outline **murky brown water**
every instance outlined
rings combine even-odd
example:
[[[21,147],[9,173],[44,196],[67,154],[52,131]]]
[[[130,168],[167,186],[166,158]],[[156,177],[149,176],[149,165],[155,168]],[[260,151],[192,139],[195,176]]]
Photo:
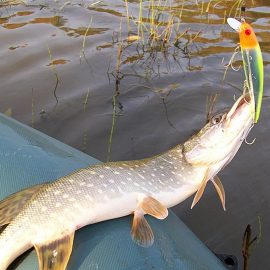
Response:
[[[26,5],[4,6],[0,8],[0,75],[0,110],[23,122],[36,128],[103,161],[109,156],[114,160],[135,159],[153,155],[182,142],[203,125],[206,117],[206,101],[208,96],[218,92],[219,96],[216,111],[232,104],[234,95],[240,92],[243,79],[243,70],[236,72],[231,69],[227,72],[226,81],[222,83],[225,67],[233,53],[239,37],[224,22],[224,17],[238,15],[237,1],[191,1],[160,1],[166,4],[165,15],[157,19],[156,25],[166,27],[169,16],[174,16],[175,29],[167,45],[162,49],[159,43],[149,47],[148,34],[144,33],[144,40],[136,41],[137,29],[136,23],[140,13],[139,0],[129,1],[128,8],[131,22],[127,22],[125,1],[33,1]],[[270,226],[269,209],[270,205],[269,162],[270,148],[269,135],[270,100],[265,98],[259,123],[254,128],[249,140],[256,138],[254,145],[244,145],[235,159],[221,174],[227,196],[227,211],[224,213],[214,190],[210,184],[203,198],[193,211],[189,210],[192,198],[173,209],[179,216],[210,248],[219,253],[235,254],[241,259],[241,246],[243,233],[247,224],[251,224],[256,234],[261,226],[262,235],[259,242],[253,246],[250,259],[251,269],[268,269],[270,262],[269,254],[270,248]],[[266,0],[246,0],[244,16],[252,24],[260,39],[265,63],[265,95],[269,96],[270,1]],[[143,2],[144,7],[142,15],[143,29],[150,29],[151,17],[147,8],[149,2]],[[127,39],[129,27],[134,38]],[[108,155],[110,133],[111,135],[111,153]],[[173,45],[173,40],[178,36],[178,43]],[[117,70],[117,59],[122,60]],[[241,58],[238,54],[235,66]],[[117,92],[117,100],[112,99]]]

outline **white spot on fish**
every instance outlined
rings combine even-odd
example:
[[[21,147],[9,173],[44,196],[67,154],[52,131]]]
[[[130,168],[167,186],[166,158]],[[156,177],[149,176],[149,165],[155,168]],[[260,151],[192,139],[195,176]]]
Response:
[[[98,189],[98,193],[102,194],[104,192],[100,189]]]
[[[76,203],[72,205],[74,206],[74,207],[78,209],[81,209],[81,205],[78,203]]]
[[[174,160],[177,160],[177,157],[173,157]]]
[[[160,166],[160,169],[164,169],[164,167],[162,166]]]
[[[75,181],[72,179],[67,180],[71,183],[73,183]]]
[[[157,171],[157,169],[155,168],[152,170]]]
[[[108,166],[103,167],[106,169],[110,169],[110,167]]]
[[[178,176],[182,177],[182,174],[180,173],[179,172]]]
[[[158,182],[162,185],[164,185],[164,183],[160,180],[158,178]]]
[[[115,183],[116,182],[112,179],[109,179],[110,184],[111,183]]]
[[[103,179],[104,177],[104,175],[99,175],[99,177]]]
[[[129,169],[132,171],[135,169],[131,167]]]
[[[117,189],[118,187],[119,192],[123,193],[123,189],[122,191],[121,187],[118,186]]]
[[[50,215],[50,218],[56,218],[57,216],[56,212],[51,212],[53,213],[50,213],[49,217]]]
[[[164,176],[166,175],[162,173],[161,176],[165,177]]]
[[[138,186],[140,185],[136,182],[134,182],[135,187],[136,186]]]
[[[140,166],[136,164],[135,163],[135,167],[138,168]]]
[[[172,155],[171,154],[168,155],[171,159]]]
[[[121,181],[121,184],[125,185],[127,184],[123,181]]]
[[[155,174],[153,173],[150,175],[153,177],[155,177]]]
[[[179,168],[176,166],[174,166],[174,169],[177,170]]]
[[[129,177],[128,176],[127,180],[130,181],[133,179]]]
[[[183,171],[185,169],[182,165],[181,168]]]
[[[177,174],[173,171],[170,172],[174,175]]]
[[[79,182],[81,183],[78,185],[83,186],[87,183],[83,182]]]
[[[143,179],[145,179],[145,177],[143,175],[139,174],[138,175],[139,177]]]
[[[94,171],[90,171],[90,174],[95,175],[97,173]]]
[[[154,185],[150,182],[147,183],[151,186]]]
[[[129,172],[127,174],[129,175],[133,175]]]
[[[120,166],[119,165],[119,169],[123,170],[124,168]]]
[[[103,185],[106,189],[107,185],[107,184],[103,184]]]
[[[112,172],[117,175],[121,174],[117,171]]]

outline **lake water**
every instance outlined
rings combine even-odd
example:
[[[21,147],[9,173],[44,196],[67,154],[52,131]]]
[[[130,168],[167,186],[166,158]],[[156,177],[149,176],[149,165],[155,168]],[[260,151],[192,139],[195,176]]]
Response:
[[[242,263],[241,249],[243,233],[248,224],[252,225],[254,235],[261,236],[251,248],[250,269],[268,269],[270,262],[268,255],[270,250],[270,220],[269,216],[270,200],[269,131],[270,105],[269,94],[270,2],[266,0],[226,1],[205,0],[175,1],[143,1],[136,0],[124,1],[67,1],[33,0],[23,4],[7,5],[1,0],[0,13],[0,79],[0,111],[61,141],[77,148],[103,161],[136,159],[154,155],[184,141],[205,124],[207,109],[207,100],[211,95],[218,94],[215,112],[232,105],[235,96],[242,92],[243,70],[228,69],[224,80],[224,73],[238,43],[238,36],[225,22],[226,16],[239,17],[241,8],[247,22],[251,23],[259,38],[264,59],[265,73],[265,93],[260,120],[248,137],[248,141],[257,140],[251,145],[245,144],[231,163],[220,175],[226,191],[227,211],[223,211],[214,188],[209,184],[201,202],[191,211],[192,197],[173,209],[176,213],[210,249],[218,253],[235,254]],[[241,64],[241,56],[238,52],[232,66],[236,68]]]

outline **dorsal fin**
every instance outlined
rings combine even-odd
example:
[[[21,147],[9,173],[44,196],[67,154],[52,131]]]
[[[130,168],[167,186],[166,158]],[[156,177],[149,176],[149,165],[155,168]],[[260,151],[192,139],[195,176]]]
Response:
[[[44,183],[42,184],[36,185],[18,192],[12,194],[0,202],[0,227],[4,225],[9,224],[14,217],[16,217],[21,210],[24,206],[33,196],[40,188],[47,184],[48,183]]]

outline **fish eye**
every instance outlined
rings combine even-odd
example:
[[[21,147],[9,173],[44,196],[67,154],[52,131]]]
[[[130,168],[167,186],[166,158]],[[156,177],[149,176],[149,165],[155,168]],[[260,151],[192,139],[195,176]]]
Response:
[[[221,114],[218,114],[212,117],[211,122],[211,124],[215,125],[219,123],[220,123],[223,118],[223,113],[219,113]]]

